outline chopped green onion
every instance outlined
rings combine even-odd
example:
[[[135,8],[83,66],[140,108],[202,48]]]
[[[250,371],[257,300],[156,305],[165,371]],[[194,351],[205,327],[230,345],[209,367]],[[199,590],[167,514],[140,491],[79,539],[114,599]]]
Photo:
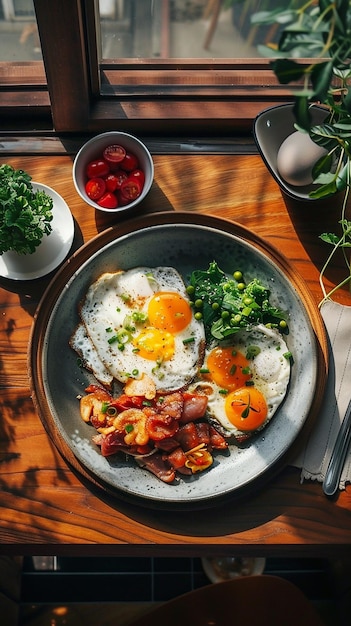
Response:
[[[113,336],[108,339],[108,343],[110,344],[114,344],[113,343],[118,341],[118,337],[119,336],[115,335]]]
[[[261,352],[261,349],[259,348],[260,347],[255,345],[251,345],[247,347],[246,358],[250,360],[251,359],[252,359],[256,356]]]
[[[183,342],[184,345],[191,343],[192,343],[196,340],[195,339],[194,337],[190,337],[183,340]]]
[[[147,316],[144,312],[140,311],[134,311],[132,314],[132,319],[137,323],[142,323],[146,322],[147,318]]]
[[[117,411],[116,407],[110,406],[109,406],[107,410],[107,412],[108,416],[113,417],[117,415]]]

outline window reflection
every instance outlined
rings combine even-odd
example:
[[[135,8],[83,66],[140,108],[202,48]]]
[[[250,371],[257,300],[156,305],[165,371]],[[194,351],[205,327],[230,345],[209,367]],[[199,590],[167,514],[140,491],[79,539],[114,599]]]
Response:
[[[42,60],[40,44],[36,22],[33,0],[0,0],[0,61],[25,61]]]
[[[189,59],[226,59],[255,58],[259,56],[257,49],[257,44],[277,41],[278,34],[275,30],[253,27],[250,22],[250,15],[256,11],[275,7],[276,0],[235,0],[231,2],[227,0],[142,0],[99,0],[101,39],[101,54],[103,59],[153,58],[172,59],[176,58]]]

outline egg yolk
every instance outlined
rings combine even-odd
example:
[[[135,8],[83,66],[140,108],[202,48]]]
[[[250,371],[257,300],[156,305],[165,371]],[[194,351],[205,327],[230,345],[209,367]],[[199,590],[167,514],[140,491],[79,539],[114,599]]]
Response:
[[[225,412],[230,422],[239,430],[245,432],[254,431],[264,424],[268,413],[266,401],[264,397],[260,391],[254,387],[244,387],[229,393],[225,400]]]
[[[142,330],[138,336],[132,341],[137,355],[149,360],[160,362],[171,359],[174,354],[175,348],[175,342],[172,334],[158,329],[149,327]]]
[[[157,292],[151,299],[148,306],[148,315],[149,323],[155,328],[176,334],[185,329],[190,324],[192,317],[192,311],[188,302],[179,294],[175,292]]]
[[[231,347],[220,347],[218,346],[211,351],[207,359],[207,368],[210,372],[204,377],[211,379],[220,387],[231,390],[244,386],[246,381],[248,381],[251,377],[249,361],[244,356],[241,352],[237,351]]]

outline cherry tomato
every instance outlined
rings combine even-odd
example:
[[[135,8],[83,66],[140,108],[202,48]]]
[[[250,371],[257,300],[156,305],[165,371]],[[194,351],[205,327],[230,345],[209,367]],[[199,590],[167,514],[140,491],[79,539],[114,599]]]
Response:
[[[120,189],[117,194],[118,200],[118,206],[125,206],[129,204],[130,202],[130,200],[125,197],[121,192]]]
[[[139,165],[137,157],[133,154],[129,152],[126,152],[125,156],[120,165],[122,169],[128,172],[131,172],[139,167]]]
[[[113,209],[117,208],[118,204],[117,196],[111,192],[107,192],[98,200],[97,204],[103,208],[112,209]]]
[[[111,192],[115,192],[118,187],[118,180],[117,176],[113,173],[111,173],[107,175],[105,179],[106,189]]]
[[[92,161],[87,165],[86,172],[88,178],[103,177],[107,175],[110,171],[110,168],[106,161],[102,159],[97,159],[93,161]]]
[[[87,181],[85,188],[86,194],[87,192],[88,197],[95,201],[100,199],[104,194],[106,189],[106,185],[104,179],[97,177],[96,178],[92,178]]]
[[[145,181],[145,176],[144,172],[140,169],[135,169],[130,173],[130,177],[137,179],[140,183],[143,188]]]
[[[119,163],[123,161],[126,155],[126,151],[124,147],[116,144],[108,146],[104,149],[103,153],[103,157],[108,163],[112,168],[116,167]]]
[[[128,174],[124,171],[120,169],[118,169],[115,173],[115,174],[117,181],[117,189],[121,189],[121,186],[124,181],[128,178]]]
[[[126,199],[130,201],[130,202],[138,198],[142,190],[142,186],[138,179],[130,176],[122,183],[121,188],[121,195]]]

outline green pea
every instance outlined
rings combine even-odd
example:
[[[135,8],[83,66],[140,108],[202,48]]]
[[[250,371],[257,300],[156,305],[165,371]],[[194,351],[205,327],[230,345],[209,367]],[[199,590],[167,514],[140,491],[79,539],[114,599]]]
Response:
[[[217,310],[218,310],[220,305],[219,304],[218,302],[213,302],[211,306],[212,310],[216,311]]]
[[[192,285],[188,285],[186,289],[187,294],[189,295],[193,295],[195,291],[195,287]]]
[[[241,271],[236,271],[233,273],[233,277],[237,282],[242,281],[243,275]]]
[[[287,327],[287,322],[284,320],[280,320],[279,325],[280,328],[282,329],[286,329]]]
[[[221,316],[222,319],[225,320],[223,319],[228,319],[228,318],[230,315],[229,311],[222,311]]]
[[[246,286],[244,282],[241,282],[237,284],[237,288],[239,291],[243,291],[244,290]]]
[[[198,321],[202,319],[202,313],[199,311],[195,313],[194,316],[197,321],[198,319]]]
[[[196,301],[195,299],[195,307],[199,309],[203,307],[203,301],[201,299],[197,299]]]

